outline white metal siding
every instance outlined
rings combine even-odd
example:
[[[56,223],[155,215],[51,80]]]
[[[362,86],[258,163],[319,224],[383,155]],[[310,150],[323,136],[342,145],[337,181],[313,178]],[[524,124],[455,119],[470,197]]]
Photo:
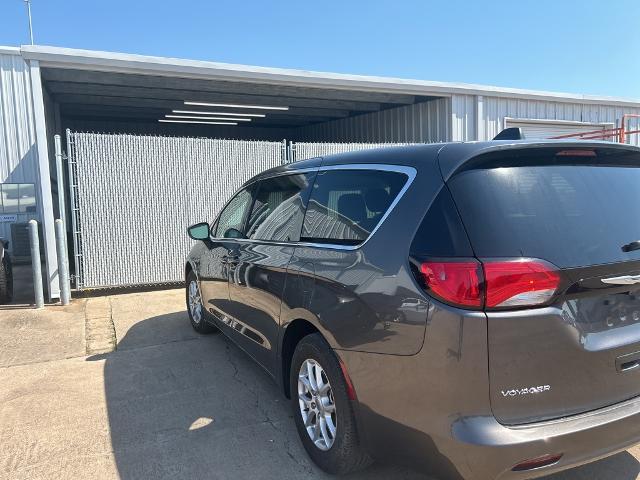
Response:
[[[0,182],[31,183],[35,182],[38,176],[37,163],[37,156],[35,150],[35,137],[29,68],[19,55],[0,54]]]
[[[36,142],[30,73],[28,64],[17,54],[0,53],[0,183],[31,183],[38,184],[38,160]],[[11,227],[9,223],[0,223],[0,236],[11,240]],[[19,222],[25,222],[33,218],[39,219],[38,213],[24,213],[17,216]]]
[[[473,95],[454,95],[452,99],[452,136],[454,141],[489,140],[499,133],[505,126],[505,118],[558,120],[602,124],[619,122],[623,114],[628,113],[640,114],[640,108],[599,104],[581,103],[572,103],[553,101],[519,99],[487,96],[480,97],[481,106],[478,110],[478,97]],[[630,135],[629,143],[640,146],[640,135]],[[628,129],[638,129],[638,119],[631,119],[628,124]],[[481,125],[475,125],[479,119]],[[482,133],[478,139],[478,132]]]
[[[301,141],[340,142],[389,142],[430,143],[450,140],[451,107],[449,97],[380,111],[332,121],[299,128],[294,131],[293,139]]]
[[[539,139],[551,138],[564,135],[569,135],[581,133],[604,131],[606,129],[614,128],[614,124],[598,124],[578,122],[552,121],[530,121],[519,119],[505,119],[505,127],[520,127],[526,138]],[[606,138],[597,138],[600,140],[612,140],[613,136]]]
[[[476,96],[466,95],[454,95],[451,99],[452,118],[451,141],[459,141],[476,140]]]

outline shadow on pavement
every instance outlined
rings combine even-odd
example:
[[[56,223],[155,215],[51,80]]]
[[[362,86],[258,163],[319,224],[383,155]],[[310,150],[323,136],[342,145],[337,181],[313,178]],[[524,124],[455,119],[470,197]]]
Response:
[[[640,473],[640,464],[636,458],[628,452],[624,451],[613,456],[579,467],[556,474],[543,477],[539,480],[636,480]]]
[[[289,404],[269,376],[242,351],[220,333],[201,337],[191,330],[185,311],[153,317],[135,324],[119,342],[117,352],[89,357],[88,361],[105,360],[104,383],[112,446],[120,480],[144,478],[164,479],[239,478],[268,479],[330,478],[313,466],[301,446],[291,417]],[[421,479],[427,478],[404,469],[375,466],[351,478],[384,479],[390,478]]]
[[[243,352],[220,333],[202,337],[192,331],[185,312],[178,312],[153,317],[133,325],[119,342],[117,351],[110,354],[92,356],[88,360],[105,360],[104,384],[112,446],[120,480],[149,478],[160,479],[244,478],[263,479],[333,478],[319,471],[309,460],[300,443],[291,417],[289,404],[266,373]],[[636,480],[640,471],[640,464],[630,453],[624,452],[595,463],[544,478],[548,480]],[[427,479],[418,473],[398,467],[374,466],[349,478],[355,479]]]

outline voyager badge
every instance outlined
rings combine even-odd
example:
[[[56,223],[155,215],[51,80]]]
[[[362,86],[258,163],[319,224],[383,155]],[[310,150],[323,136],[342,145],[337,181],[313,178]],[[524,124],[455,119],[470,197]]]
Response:
[[[548,384],[543,386],[529,387],[504,390],[501,391],[503,397],[511,397],[522,396],[527,395],[538,394],[550,391],[552,389]]]

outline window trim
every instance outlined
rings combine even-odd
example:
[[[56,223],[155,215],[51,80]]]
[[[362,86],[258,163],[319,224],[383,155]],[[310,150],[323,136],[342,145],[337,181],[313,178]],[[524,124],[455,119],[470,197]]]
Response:
[[[261,181],[278,176],[302,174],[312,172],[319,172],[335,170],[358,170],[387,171],[401,173],[407,175],[407,180],[387,209],[376,226],[370,233],[365,240],[356,245],[345,245],[332,243],[300,242],[286,242],[267,240],[245,239],[235,239],[214,237],[212,240],[222,242],[233,242],[284,246],[303,247],[308,247],[351,251],[359,249],[365,245],[375,234],[381,227],[412,184],[417,174],[417,170],[413,167],[403,165],[383,164],[364,164],[347,164],[331,165],[280,172],[252,180],[243,187],[248,188]],[[240,191],[231,197],[233,199]],[[222,212],[226,208],[226,204],[221,211]],[[217,223],[218,216],[214,223]]]

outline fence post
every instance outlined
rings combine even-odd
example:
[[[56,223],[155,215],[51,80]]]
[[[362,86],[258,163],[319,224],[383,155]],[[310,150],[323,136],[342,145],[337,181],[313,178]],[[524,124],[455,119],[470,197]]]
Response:
[[[74,285],[76,289],[80,290],[82,276],[80,270],[79,259],[80,251],[79,253],[78,231],[79,227],[78,222],[78,206],[76,200],[77,191],[76,182],[74,175],[75,154],[74,149],[74,135],[69,128],[66,130],[67,148],[67,157],[69,181],[71,232],[73,241],[74,273]]]
[[[35,308],[44,308],[44,301],[42,276],[38,229],[38,222],[32,219],[28,223],[30,245],[30,249],[32,261],[33,282],[35,298]]]
[[[61,139],[60,135],[56,134],[54,137],[55,153],[57,180],[59,217],[66,225],[66,212],[65,193],[64,184],[63,161],[63,157]]]
[[[55,226],[56,248],[58,259],[60,293],[61,305],[68,305],[70,301],[70,289],[68,265],[68,258],[66,248],[64,224],[61,219],[55,219]]]
[[[281,143],[281,164],[285,165],[285,164],[289,163],[288,160],[288,155],[287,140],[283,139]]]

